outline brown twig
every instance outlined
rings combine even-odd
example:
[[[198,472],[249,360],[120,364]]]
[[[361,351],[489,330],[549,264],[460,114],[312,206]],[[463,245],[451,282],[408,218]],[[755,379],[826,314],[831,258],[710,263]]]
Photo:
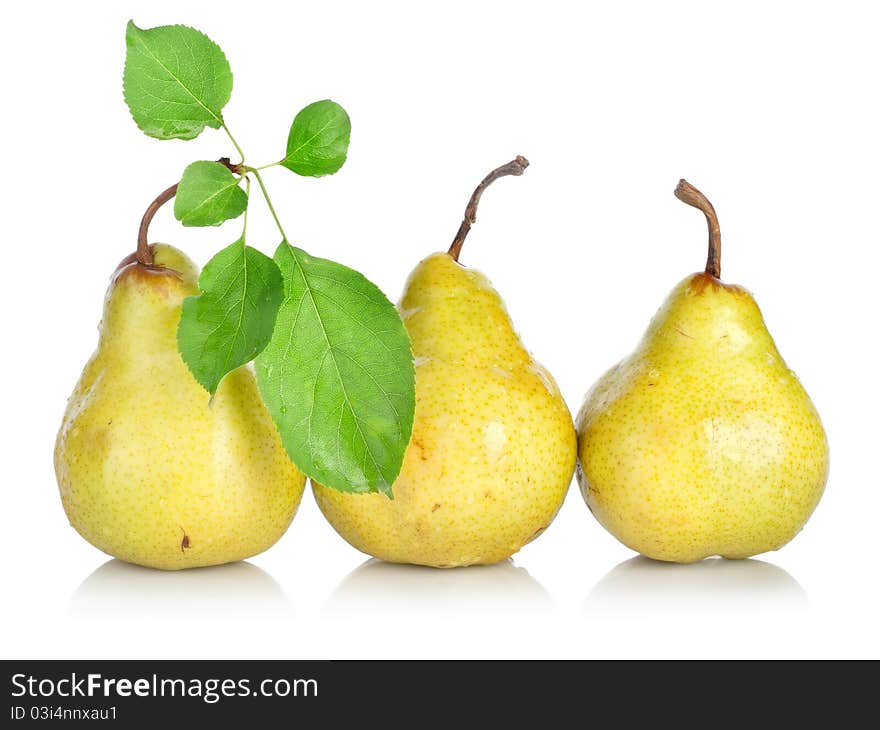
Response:
[[[175,183],[157,196],[150,204],[143,215],[138,232],[136,260],[142,265],[149,266],[154,263],[153,254],[149,246],[147,237],[149,226],[156,213],[163,205],[174,197],[179,184]]]
[[[174,183],[157,196],[149,205],[143,215],[138,232],[136,259],[141,265],[150,266],[154,264],[154,257],[148,243],[148,229],[155,215],[159,209],[176,195],[178,184]],[[243,174],[244,170],[240,164],[231,164],[229,157],[224,157],[217,160],[218,163],[222,164],[235,174]]]
[[[529,164],[528,159],[518,155],[514,160],[493,170],[482,180],[473,193],[466,208],[463,220],[453,241],[447,252],[455,261],[458,261],[461,249],[471,227],[476,221],[477,208],[483,191],[496,180],[505,176],[521,176]]]
[[[707,219],[709,234],[708,254],[705,272],[719,280],[721,275],[721,242],[720,229],[717,215],[711,203],[704,194],[685,180],[681,178],[675,190],[676,197],[683,202],[702,211]]]

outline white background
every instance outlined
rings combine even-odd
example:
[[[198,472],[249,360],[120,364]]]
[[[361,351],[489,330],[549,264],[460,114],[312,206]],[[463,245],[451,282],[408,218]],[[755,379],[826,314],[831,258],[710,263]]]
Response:
[[[185,3],[154,1],[102,3],[5,3],[1,12],[3,275],[2,438],[0,528],[3,561],[0,644],[3,657],[279,657],[877,657],[880,652],[877,529],[880,495],[878,475],[877,212],[880,207],[877,20],[867,3],[639,3],[483,2]],[[710,561],[681,568],[638,560],[592,519],[575,485],[554,525],[506,565],[446,572],[371,563],[335,535],[307,493],[290,530],[274,548],[244,564],[167,575],[110,561],[70,529],[57,495],[52,463],[53,440],[68,396],[94,346],[104,291],[117,262],[133,250],[141,211],[189,162],[234,153],[223,133],[207,130],[196,142],[159,142],[137,131],[121,95],[125,22],[131,17],[142,27],[181,22],[199,27],[220,44],[231,61],[236,85],[224,116],[254,165],[279,159],[294,112],[313,100],[330,97],[344,104],[354,121],[349,161],[337,176],[311,181],[274,168],[266,178],[289,235],[311,252],[346,262],[365,273],[396,300],[408,273],[423,256],[448,246],[471,190],[487,170],[521,153],[533,162],[523,178],[498,182],[487,194],[461,261],[486,272],[501,293],[526,344],[556,377],[573,412],[596,377],[632,348],[673,284],[705,263],[704,218],[671,195],[681,175],[705,191],[719,211],[724,241],[724,278],[753,290],[782,354],[797,372],[823,417],[831,444],[831,474],[825,496],[804,532],[782,551],[745,562]],[[238,221],[217,229],[183,230],[166,209],[155,219],[151,238],[179,245],[201,263],[238,234]],[[255,196],[248,240],[271,253],[277,237],[262,203]]]

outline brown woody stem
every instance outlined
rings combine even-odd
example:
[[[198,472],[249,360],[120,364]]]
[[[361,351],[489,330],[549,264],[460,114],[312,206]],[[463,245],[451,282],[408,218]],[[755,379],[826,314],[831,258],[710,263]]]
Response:
[[[473,193],[466,208],[463,220],[453,241],[447,252],[455,261],[458,261],[461,249],[471,227],[476,221],[477,208],[482,194],[486,188],[499,178],[507,176],[521,176],[529,164],[528,159],[518,155],[514,160],[493,170],[482,180]]]
[[[683,202],[702,211],[707,219],[709,235],[709,241],[707,261],[705,269],[706,273],[720,280],[721,274],[721,240],[719,222],[713,206],[704,194],[685,180],[681,178],[675,190],[676,197]]]
[[[166,189],[155,198],[147,208],[142,218],[138,232],[137,247],[135,256],[138,263],[145,266],[151,266],[154,262],[154,258],[148,242],[148,229],[155,215],[159,209],[176,195],[178,184],[176,183]],[[235,174],[242,174],[243,170],[240,165],[233,165],[227,156],[216,161],[222,164]]]
[[[150,266],[154,263],[153,254],[149,246],[147,237],[149,226],[152,220],[159,208],[174,197],[178,188],[178,184],[176,183],[160,193],[150,204],[143,215],[140,225],[138,234],[136,258],[141,265]]]

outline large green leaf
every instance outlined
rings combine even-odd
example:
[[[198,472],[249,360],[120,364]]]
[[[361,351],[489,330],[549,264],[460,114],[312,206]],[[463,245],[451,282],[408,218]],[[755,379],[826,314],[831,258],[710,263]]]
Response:
[[[204,268],[199,278],[200,295],[185,298],[178,330],[178,346],[182,357],[198,381],[213,395],[223,377],[232,370],[254,359],[264,348],[272,336],[276,317],[285,290],[279,268],[272,259],[245,244],[242,238],[216,254]]]
[[[312,479],[327,486],[350,492],[384,492],[390,496],[411,435],[415,404],[414,368],[409,338],[397,311],[380,290],[361,274],[335,262],[311,256],[283,241],[274,255],[283,277],[285,293],[271,340],[256,361],[256,373],[261,394],[275,422],[291,460]]]
[[[207,127],[218,128],[223,124],[222,109],[231,97],[232,75],[228,61],[220,48],[204,34],[192,28],[181,25],[163,26],[150,29],[140,29],[130,20],[126,30],[126,56],[123,83],[124,98],[138,127],[147,134],[158,139],[193,139]]]

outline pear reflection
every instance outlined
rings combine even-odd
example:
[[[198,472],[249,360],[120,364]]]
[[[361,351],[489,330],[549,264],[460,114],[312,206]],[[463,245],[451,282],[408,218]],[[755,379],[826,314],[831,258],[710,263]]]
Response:
[[[326,602],[323,610],[328,613],[374,613],[415,612],[436,614],[465,613],[487,613],[496,614],[529,612],[544,612],[553,609],[553,603],[546,591],[525,569],[515,566],[511,560],[493,565],[446,569],[389,563],[371,558],[346,576]]]
[[[797,581],[781,567],[759,560],[730,560],[715,558],[688,565],[658,562],[640,556],[617,565],[593,589],[586,600],[585,610],[600,613],[719,613],[734,612],[740,614],[806,610],[809,605],[806,593]]]
[[[83,581],[72,596],[69,612],[72,616],[90,618],[122,618],[139,617],[183,619],[192,618],[202,620],[235,616],[282,616],[291,612],[291,607],[282,589],[270,575],[255,565],[245,562],[181,571],[163,571],[137,566],[113,558],[98,568]]]

